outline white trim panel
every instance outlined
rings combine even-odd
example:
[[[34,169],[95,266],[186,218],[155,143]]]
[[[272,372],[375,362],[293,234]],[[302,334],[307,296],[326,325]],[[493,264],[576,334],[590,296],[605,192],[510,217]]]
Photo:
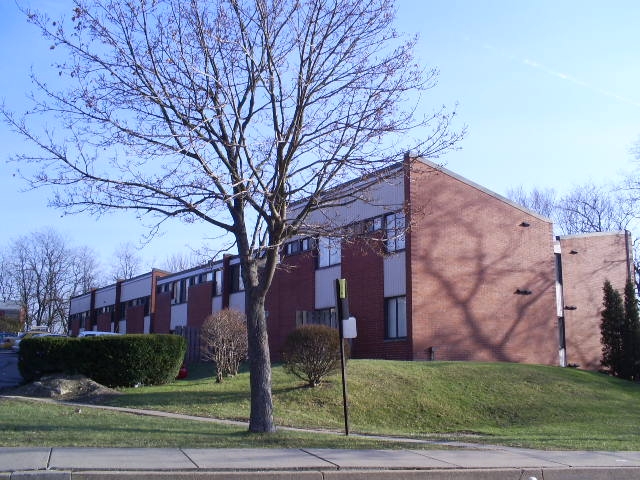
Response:
[[[149,274],[123,282],[121,292],[121,301],[126,301],[151,295],[151,275]]]
[[[358,194],[359,199],[345,206],[329,207],[311,212],[305,222],[310,225],[319,225],[344,226],[359,221],[391,213],[402,209],[404,205],[404,171],[400,168],[395,176],[369,187],[367,191]],[[292,207],[288,217],[296,216],[296,207]]]
[[[392,297],[406,295],[406,256],[404,251],[392,255],[386,256],[383,261],[384,275],[384,297]]]
[[[69,314],[71,315],[84,312],[89,311],[91,306],[91,293],[87,293],[87,294],[71,299],[70,304],[69,310]]]
[[[212,300],[212,313],[214,313],[218,312],[222,310],[222,296],[214,296]]]
[[[99,309],[105,306],[115,305],[116,295],[116,286],[112,284],[112,286],[96,291],[95,302],[95,308]]]
[[[320,269],[315,271],[315,309],[322,309],[335,307],[336,300],[335,295],[335,280],[341,277],[341,264],[327,268]]]
[[[187,303],[183,303],[172,306],[171,311],[171,320],[170,329],[173,330],[177,326],[187,326]]]
[[[238,292],[230,294],[229,299],[229,309],[237,310],[241,312],[245,312],[245,292]]]

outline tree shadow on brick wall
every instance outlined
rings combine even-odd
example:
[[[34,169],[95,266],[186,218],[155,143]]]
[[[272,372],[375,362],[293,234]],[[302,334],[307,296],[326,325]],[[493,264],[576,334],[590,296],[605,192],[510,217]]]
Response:
[[[423,214],[414,218],[411,232],[413,325],[414,351],[419,354],[423,349],[425,358],[434,350],[435,359],[505,361],[536,363],[553,363],[557,362],[558,342],[555,296],[555,270],[551,228],[542,220],[486,194],[486,202],[478,201],[477,190],[467,200],[462,196],[454,196],[445,188],[437,188],[429,189],[430,200]]]

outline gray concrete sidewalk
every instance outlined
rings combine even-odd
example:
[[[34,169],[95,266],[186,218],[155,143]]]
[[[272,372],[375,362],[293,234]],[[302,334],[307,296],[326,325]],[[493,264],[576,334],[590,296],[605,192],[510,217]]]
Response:
[[[3,388],[16,386],[21,383],[23,379],[18,370],[18,357],[17,353],[6,349],[0,349],[0,390]]]
[[[179,479],[260,479],[357,480],[416,479],[439,480],[493,479],[504,480],[602,480],[606,479],[627,480],[640,479],[640,452],[539,451],[496,447],[495,449],[429,450],[344,450],[322,449],[191,449],[97,448],[0,448],[0,480],[14,479],[91,480],[122,479]]]

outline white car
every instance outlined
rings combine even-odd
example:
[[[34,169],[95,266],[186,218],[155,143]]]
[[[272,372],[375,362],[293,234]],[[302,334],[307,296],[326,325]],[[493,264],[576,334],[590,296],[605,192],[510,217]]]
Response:
[[[66,335],[54,334],[42,331],[31,331],[24,334],[19,335],[17,339],[16,339],[11,347],[12,351],[18,352],[20,348],[20,343],[23,339],[28,338],[40,337],[47,336],[55,336],[62,337]]]
[[[83,331],[78,334],[78,337],[90,337],[106,335],[120,335],[119,333],[103,331]]]

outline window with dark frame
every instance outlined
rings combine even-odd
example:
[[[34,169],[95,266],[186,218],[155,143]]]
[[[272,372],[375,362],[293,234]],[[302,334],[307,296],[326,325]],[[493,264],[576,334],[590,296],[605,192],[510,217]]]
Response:
[[[385,298],[385,339],[401,339],[407,337],[406,302],[406,297],[404,296]]]
[[[222,269],[218,269],[213,272],[213,278],[214,286],[213,290],[214,296],[218,296],[222,295]]]
[[[145,296],[140,299],[142,304],[144,308],[144,315],[147,316],[150,314],[150,298],[149,296]]]
[[[180,281],[175,281],[171,283],[172,303],[179,303],[179,299],[181,294],[181,285]]]
[[[388,252],[394,252],[404,250],[406,241],[405,235],[406,225],[404,212],[397,212],[385,216],[386,248]]]
[[[311,250],[313,247],[313,243],[311,237],[305,237],[305,238],[293,240],[293,241],[286,243],[283,250],[284,250],[285,255],[293,255]]]
[[[318,250],[318,268],[323,268],[342,263],[341,262],[341,238],[337,237],[320,237],[317,242]]]
[[[300,243],[299,239],[294,241],[290,242],[286,245],[286,254],[288,255],[292,255],[300,252]]]
[[[230,266],[230,292],[233,293],[240,292],[244,290],[244,286],[241,274],[241,264],[235,264]]]
[[[377,231],[382,230],[383,224],[383,217],[379,216],[364,221],[364,231],[367,233],[371,233]]]
[[[188,299],[188,295],[187,280],[189,279],[182,279],[180,282],[180,292],[179,303],[185,303]]]

